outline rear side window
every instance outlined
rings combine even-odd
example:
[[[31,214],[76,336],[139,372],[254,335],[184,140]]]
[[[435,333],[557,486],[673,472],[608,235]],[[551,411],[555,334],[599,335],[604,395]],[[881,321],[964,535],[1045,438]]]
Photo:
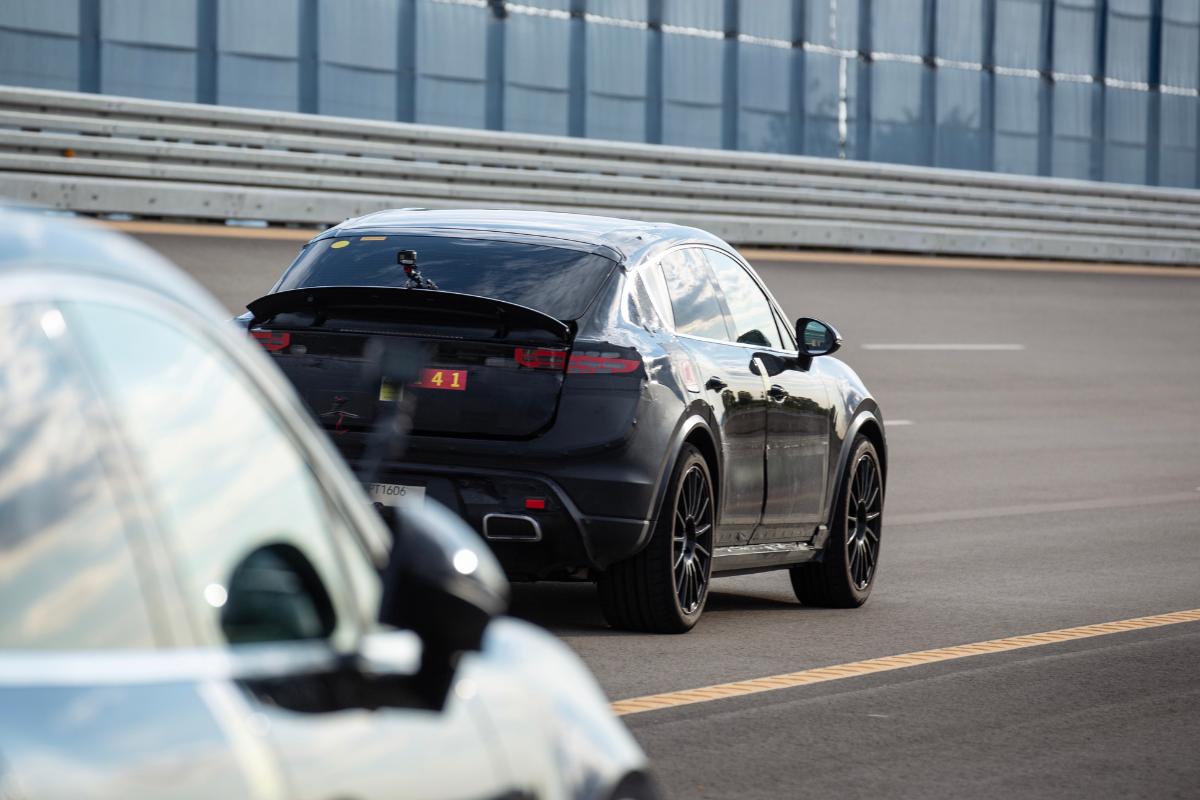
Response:
[[[155,644],[127,536],[129,499],[108,479],[97,435],[102,421],[89,419],[87,411],[97,405],[59,356],[66,328],[61,312],[49,305],[0,306],[0,648],[41,650],[151,647]]]
[[[97,303],[70,303],[62,307],[73,329],[79,329],[87,358],[95,370],[146,484],[179,568],[184,595],[207,641],[246,642],[353,635],[353,626],[338,626],[338,610],[350,602],[332,542],[338,523],[303,453],[296,447],[280,421],[238,365],[215,344],[187,328],[132,309]]]
[[[437,290],[487,297],[532,308],[560,320],[578,319],[585,312],[616,263],[606,257],[564,248],[493,240],[410,235],[360,236],[323,239],[308,246],[286,274],[278,291],[320,286],[359,286],[404,287],[409,279],[396,259],[400,250],[415,250],[421,275],[437,284]]]
[[[670,297],[676,330],[681,333],[719,340],[728,340],[729,336],[723,313],[708,265],[701,251],[696,249],[684,249],[672,252],[662,259],[661,265]]]

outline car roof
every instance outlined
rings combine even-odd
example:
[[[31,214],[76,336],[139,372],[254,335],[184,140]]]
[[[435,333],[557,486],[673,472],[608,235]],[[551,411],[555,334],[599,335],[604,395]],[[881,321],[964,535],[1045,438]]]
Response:
[[[173,300],[216,323],[222,322],[228,315],[200,284],[154,251],[132,238],[85,218],[73,217],[34,208],[0,202],[0,278],[20,274],[25,276],[78,275],[107,279],[129,284]]]
[[[616,252],[605,254],[617,260],[636,264],[648,255],[674,245],[686,243],[706,243],[730,249],[727,243],[703,230],[670,223],[641,221],[602,216],[544,211],[469,209],[453,210],[391,209],[348,220],[316,237],[314,241],[330,237],[383,232],[434,235],[489,235],[499,239],[523,240],[542,239],[549,245],[569,246],[599,252],[609,249]]]

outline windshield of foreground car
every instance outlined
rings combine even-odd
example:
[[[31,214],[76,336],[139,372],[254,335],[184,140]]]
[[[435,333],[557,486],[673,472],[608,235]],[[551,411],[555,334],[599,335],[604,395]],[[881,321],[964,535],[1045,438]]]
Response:
[[[493,240],[428,236],[368,234],[320,240],[308,246],[285,275],[277,291],[320,286],[361,286],[404,287],[409,279],[396,259],[400,250],[417,250],[417,266],[422,276],[435,282],[439,291],[483,296],[529,307],[561,320],[577,319],[584,313],[616,263],[606,257],[564,248]]]

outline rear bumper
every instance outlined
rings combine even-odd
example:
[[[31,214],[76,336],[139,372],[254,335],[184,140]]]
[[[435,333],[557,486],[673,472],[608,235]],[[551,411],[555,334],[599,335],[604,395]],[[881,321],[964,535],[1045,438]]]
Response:
[[[375,482],[425,487],[425,496],[444,504],[468,522],[488,543],[512,580],[563,579],[582,569],[601,570],[640,551],[648,539],[652,525],[649,520],[583,514],[562,487],[547,475],[522,471],[407,463],[383,466]]]

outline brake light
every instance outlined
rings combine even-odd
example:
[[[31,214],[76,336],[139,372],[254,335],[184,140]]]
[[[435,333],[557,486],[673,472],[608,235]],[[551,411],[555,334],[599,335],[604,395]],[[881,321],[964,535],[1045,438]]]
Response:
[[[275,351],[280,350],[288,345],[290,341],[290,334],[285,332],[257,331],[251,331],[249,335],[268,351]]]
[[[522,366],[538,369],[562,370],[566,367],[566,350],[521,348],[516,348],[514,359]]]

